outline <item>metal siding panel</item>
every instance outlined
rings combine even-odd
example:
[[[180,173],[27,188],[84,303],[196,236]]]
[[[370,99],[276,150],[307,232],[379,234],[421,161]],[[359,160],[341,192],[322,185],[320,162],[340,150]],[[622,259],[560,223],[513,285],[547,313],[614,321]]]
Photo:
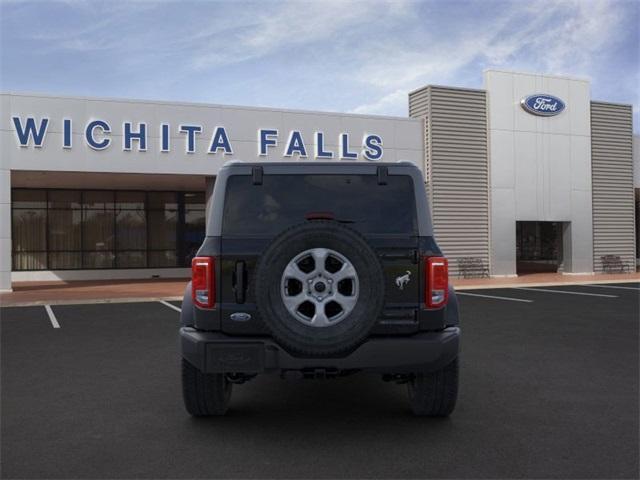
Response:
[[[635,264],[635,235],[632,142],[632,112],[630,106],[611,104],[600,102],[591,102],[592,181],[594,271],[602,272],[601,256],[610,254],[618,255],[633,268]]]
[[[425,128],[425,148],[427,179],[433,213],[434,231],[438,244],[450,261],[450,273],[455,276],[458,272],[458,259],[467,256],[479,257],[489,267],[489,206],[488,183],[488,144],[486,95],[485,91],[429,86],[409,95],[409,109],[411,117],[426,117]]]

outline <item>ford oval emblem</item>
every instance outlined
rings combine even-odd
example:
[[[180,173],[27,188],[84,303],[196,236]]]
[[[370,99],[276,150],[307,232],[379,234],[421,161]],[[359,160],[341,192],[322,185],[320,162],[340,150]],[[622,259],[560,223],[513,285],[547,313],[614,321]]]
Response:
[[[230,315],[230,319],[234,321],[243,322],[248,321],[251,319],[251,315],[249,313],[241,312],[235,312]]]
[[[560,99],[552,95],[542,94],[535,94],[526,97],[521,100],[521,105],[523,109],[532,114],[542,116],[552,116],[560,114],[566,107],[566,104]]]

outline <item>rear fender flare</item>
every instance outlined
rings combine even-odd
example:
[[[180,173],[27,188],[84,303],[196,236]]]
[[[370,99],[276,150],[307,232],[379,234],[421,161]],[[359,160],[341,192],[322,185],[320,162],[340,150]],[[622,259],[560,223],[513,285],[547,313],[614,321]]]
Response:
[[[446,319],[446,326],[459,326],[459,306],[455,290],[453,286],[449,285],[448,290],[448,300],[445,313]]]
[[[193,327],[195,323],[194,307],[192,299],[192,285],[190,281],[186,287],[184,293],[181,312],[180,318],[181,326],[186,327]]]

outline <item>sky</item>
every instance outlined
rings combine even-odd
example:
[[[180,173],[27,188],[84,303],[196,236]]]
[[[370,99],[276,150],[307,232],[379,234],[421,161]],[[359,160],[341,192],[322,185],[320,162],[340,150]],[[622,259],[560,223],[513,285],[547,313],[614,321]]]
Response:
[[[427,84],[482,88],[482,70],[494,68],[585,77],[592,81],[592,99],[634,104],[634,131],[640,131],[640,0],[524,1],[376,1],[204,1],[32,1],[0,0],[0,89],[10,91],[141,99],[171,100],[373,114],[408,116],[407,93]]]

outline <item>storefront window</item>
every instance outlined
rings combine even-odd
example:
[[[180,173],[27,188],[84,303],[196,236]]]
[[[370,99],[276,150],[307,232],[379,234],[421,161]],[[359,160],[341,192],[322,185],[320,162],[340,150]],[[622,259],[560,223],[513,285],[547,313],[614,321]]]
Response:
[[[82,204],[84,209],[112,210],[114,206],[114,200],[115,192],[111,191],[86,191],[82,192],[83,199]]]
[[[13,209],[13,224],[12,233],[13,237],[14,259],[14,268],[24,270],[38,270],[46,268],[47,257],[46,248],[46,209],[41,209],[30,208],[28,209]]]
[[[75,269],[83,267],[81,254],[82,246],[82,200],[80,191],[66,190],[52,190],[47,193],[48,213],[48,251],[49,269]]]
[[[42,191],[19,191],[13,193],[12,203],[14,207],[12,213],[13,261],[14,269],[31,270],[45,269],[47,264],[46,227],[46,194]]]
[[[177,252],[178,240],[178,214],[179,210],[178,195],[174,193],[162,192],[149,193],[149,209],[148,213],[149,231],[154,232],[148,243],[149,252],[148,257],[150,267],[174,267],[178,266],[178,257]]]
[[[147,226],[145,206],[146,198],[145,192],[116,192],[116,212],[115,216],[116,230],[116,263],[118,268],[143,268],[147,266],[147,257],[146,253],[147,245]]]
[[[46,208],[46,190],[14,190],[12,193],[12,202],[14,208],[27,209],[39,208],[38,209]]]
[[[182,261],[185,264],[189,265],[196,254],[203,241],[205,233],[205,198],[203,193],[189,193],[185,195],[185,226],[183,238],[184,245],[183,249],[185,256]]]
[[[87,209],[86,206],[83,210],[82,231],[83,268],[113,268],[115,259],[114,246],[115,235],[114,228],[114,213],[113,209]]]
[[[13,189],[12,194],[13,255],[13,270],[22,270],[179,267],[187,266],[204,238],[205,202],[203,192],[143,192],[137,191]]]
[[[82,233],[82,211],[78,209],[62,210],[64,209],[49,209],[48,214],[49,219],[48,240],[49,257],[52,269],[56,269],[81,268]]]
[[[48,205],[49,209],[80,209],[82,205],[82,200],[81,191],[73,190],[50,190],[47,195]]]

